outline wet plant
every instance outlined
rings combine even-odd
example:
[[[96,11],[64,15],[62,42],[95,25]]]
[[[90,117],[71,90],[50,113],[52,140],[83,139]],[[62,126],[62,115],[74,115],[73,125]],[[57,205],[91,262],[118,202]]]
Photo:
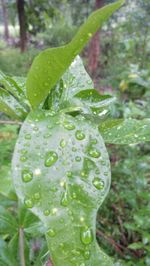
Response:
[[[87,42],[102,24],[116,10],[125,2],[120,0],[93,13],[77,33],[71,42],[65,46],[46,50],[40,53],[35,59],[26,79],[18,77],[11,77],[1,73],[0,78],[0,109],[13,118],[23,121],[13,156],[12,164],[13,180],[18,197],[23,205],[34,213],[42,222],[44,228],[50,254],[54,266],[83,266],[114,265],[111,260],[99,247],[96,240],[96,218],[97,212],[109,191],[111,178],[110,163],[105,143],[128,144],[149,141],[150,119],[139,120],[131,119],[126,120],[120,119],[108,119],[106,115],[114,98],[108,95],[100,95],[93,87],[92,81],[84,68],[82,61],[78,55]]]

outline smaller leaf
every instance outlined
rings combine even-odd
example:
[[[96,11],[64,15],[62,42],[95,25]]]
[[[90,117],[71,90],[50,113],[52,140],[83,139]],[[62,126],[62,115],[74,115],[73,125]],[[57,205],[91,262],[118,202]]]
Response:
[[[131,250],[136,250],[144,248],[144,244],[141,242],[135,242],[137,243],[133,243],[129,245],[128,244],[128,248],[133,249]]]
[[[141,120],[131,119],[125,120],[119,119],[115,119],[117,120],[110,120],[103,122],[99,125],[99,130],[103,137],[106,143],[117,144],[136,144],[142,142],[150,141],[150,119],[145,119]]]
[[[21,120],[25,118],[27,114],[27,112],[25,108],[8,92],[2,88],[0,86],[0,111],[5,113],[9,116],[15,119],[17,119]]]
[[[111,104],[111,103],[115,101],[115,98],[109,95],[103,95],[99,94],[99,92],[93,89],[87,89],[89,90],[85,90],[80,92],[75,95],[76,98],[81,100],[84,104],[85,105],[90,107],[97,108],[107,106]]]

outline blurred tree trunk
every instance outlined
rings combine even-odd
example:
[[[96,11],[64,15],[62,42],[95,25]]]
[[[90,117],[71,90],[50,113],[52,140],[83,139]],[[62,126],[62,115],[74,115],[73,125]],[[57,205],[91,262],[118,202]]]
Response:
[[[97,69],[100,55],[100,32],[98,31],[93,37],[89,45],[88,54],[88,68],[91,75],[94,76],[96,69]],[[95,10],[102,7],[105,1],[106,0],[96,0],[95,5]]]
[[[18,16],[19,21],[20,33],[20,46],[21,52],[24,52],[26,49],[27,45],[27,41],[26,26],[26,20],[24,6],[24,0],[17,0],[17,4]]]
[[[6,4],[5,0],[1,0],[2,11],[4,26],[4,37],[7,42],[9,38],[8,20],[8,17]]]

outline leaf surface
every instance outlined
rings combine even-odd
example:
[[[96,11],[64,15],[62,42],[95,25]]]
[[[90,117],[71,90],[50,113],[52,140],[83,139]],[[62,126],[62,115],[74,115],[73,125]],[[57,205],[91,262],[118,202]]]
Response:
[[[120,0],[108,5],[92,13],[90,17],[87,20],[81,27],[75,36],[70,43],[64,46],[56,48],[51,48],[44,51],[39,54],[35,59],[28,74],[27,81],[27,95],[30,102],[33,107],[37,107],[47,96],[49,92],[52,88],[58,81],[75,58],[81,51],[93,35],[112,14],[116,10],[124,3],[124,0]]]
[[[96,241],[96,217],[97,211],[108,192],[110,184],[110,165],[108,155],[103,140],[100,135],[97,126],[84,118],[80,116],[74,117],[62,113],[54,114],[49,111],[37,111],[30,113],[21,130],[14,154],[12,166],[14,182],[17,193],[23,204],[41,219],[46,229],[47,240],[54,265],[59,266],[71,266],[75,264],[88,266],[89,265],[99,266],[100,265],[112,265],[110,259],[100,250]]]
[[[100,124],[99,129],[106,143],[119,144],[136,144],[142,142],[150,141],[150,119],[145,119],[141,120],[131,119],[126,120],[120,119],[108,120]]]

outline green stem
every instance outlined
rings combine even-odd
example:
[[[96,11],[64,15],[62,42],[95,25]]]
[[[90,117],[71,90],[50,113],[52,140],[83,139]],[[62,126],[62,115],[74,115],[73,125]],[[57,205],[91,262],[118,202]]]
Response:
[[[20,228],[19,229],[19,248],[20,260],[21,266],[25,266],[25,261],[24,246],[24,231],[22,227]]]

